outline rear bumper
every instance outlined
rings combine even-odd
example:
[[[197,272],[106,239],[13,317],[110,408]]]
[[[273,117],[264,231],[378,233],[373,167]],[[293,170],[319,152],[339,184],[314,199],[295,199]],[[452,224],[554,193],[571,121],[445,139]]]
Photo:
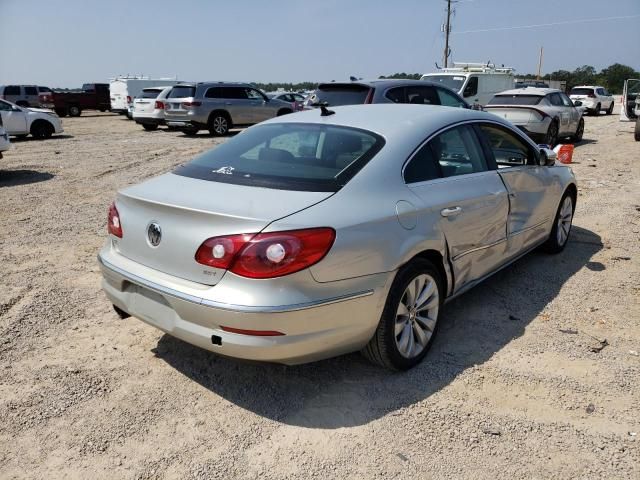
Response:
[[[149,279],[149,275],[136,274],[122,267],[135,262],[128,260],[118,262],[117,256],[109,256],[109,247],[105,247],[98,258],[103,277],[102,287],[109,300],[120,309],[177,338],[204,349],[226,356],[244,359],[289,364],[296,364],[314,361],[358,350],[364,347],[376,329],[393,275],[385,274],[349,281],[349,291],[336,295],[334,287],[331,295],[302,302],[282,304],[275,297],[270,305],[240,304],[225,303],[226,298],[216,298],[212,294],[222,282],[195,295],[193,291],[182,287],[184,281],[158,283]],[[280,336],[261,336],[232,333],[222,330],[222,326],[245,330],[282,332]],[[136,264],[138,273],[152,270]],[[327,284],[318,284],[318,289],[332,290]],[[256,297],[243,291],[248,301]]]

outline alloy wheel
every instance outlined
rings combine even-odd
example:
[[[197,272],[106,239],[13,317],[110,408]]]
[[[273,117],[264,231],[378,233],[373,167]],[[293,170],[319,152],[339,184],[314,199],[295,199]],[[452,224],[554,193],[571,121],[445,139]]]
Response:
[[[421,354],[427,346],[433,334],[438,319],[439,301],[439,295],[437,283],[433,277],[427,274],[421,274],[414,278],[405,289],[399,304],[396,314],[394,336],[397,348],[401,355],[406,358],[412,358]]]
[[[228,124],[227,119],[221,116],[219,116],[214,118],[213,124],[215,133],[219,135],[225,135],[228,130]]]
[[[558,216],[557,223],[557,239],[558,245],[563,246],[568,238],[571,227],[572,222],[573,210],[572,199],[570,196],[566,196],[564,200]]]

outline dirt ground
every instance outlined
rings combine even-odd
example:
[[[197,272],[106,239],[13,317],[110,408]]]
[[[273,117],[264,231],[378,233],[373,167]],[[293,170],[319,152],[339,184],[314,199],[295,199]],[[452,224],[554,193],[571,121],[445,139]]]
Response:
[[[0,478],[84,479],[88,478],[355,479],[533,478],[544,479],[639,479],[640,470],[640,143],[633,141],[632,124],[619,124],[617,116],[586,117],[585,140],[576,147],[574,168],[580,187],[573,232],[566,251],[557,257],[534,252],[442,309],[440,334],[424,363],[407,373],[392,373],[370,365],[358,353],[298,367],[244,363],[221,358],[170,337],[136,319],[118,320],[101,291],[96,255],[105,238],[107,208],[117,189],[167,171],[220,141],[204,134],[191,138],[169,131],[147,132],[119,115],[86,115],[64,121],[65,134],[46,141],[18,140],[0,163]]]

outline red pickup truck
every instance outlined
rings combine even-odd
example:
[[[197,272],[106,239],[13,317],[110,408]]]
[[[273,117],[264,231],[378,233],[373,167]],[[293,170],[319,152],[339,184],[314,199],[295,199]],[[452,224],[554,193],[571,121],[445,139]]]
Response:
[[[80,116],[83,110],[94,110],[105,111],[110,109],[110,105],[109,84],[95,83],[83,84],[81,92],[70,92],[54,90],[52,101],[56,113],[61,117],[68,116],[75,117]]]

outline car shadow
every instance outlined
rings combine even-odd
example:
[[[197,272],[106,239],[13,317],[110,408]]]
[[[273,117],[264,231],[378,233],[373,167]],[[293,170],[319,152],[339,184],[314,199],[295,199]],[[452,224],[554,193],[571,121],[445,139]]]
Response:
[[[597,140],[583,138],[583,139],[578,142],[575,142],[571,141],[567,143],[572,143],[575,147],[584,146],[586,145],[598,143]]]
[[[67,139],[74,138],[74,136],[65,134],[59,135],[54,134],[54,135],[46,139],[36,138],[30,135],[25,137],[11,137],[11,143],[34,142],[44,141],[61,140]]]
[[[525,329],[557,295],[564,283],[590,261],[591,257],[603,247],[599,235],[575,226],[570,240],[563,254],[555,255],[534,252],[501,271],[480,285],[449,303],[442,309],[440,330],[432,349],[422,363],[408,372],[392,372],[370,364],[357,353],[305,365],[289,366],[243,362],[218,356],[164,334],[153,351],[170,366],[212,392],[243,408],[262,416],[285,424],[312,428],[331,429],[365,424],[390,413],[424,400],[448,385],[465,370],[484,363],[510,342],[524,334]]]
[[[214,138],[230,138],[235,136],[240,133],[244,129],[236,129],[228,131],[227,135],[222,137],[218,137],[209,133],[207,130],[201,130],[198,134],[194,135],[187,135],[182,132],[182,138],[187,138],[196,139],[205,137]]]
[[[5,187],[9,187],[30,184],[49,180],[55,177],[53,174],[46,172],[41,172],[30,170],[0,170],[0,188]]]

